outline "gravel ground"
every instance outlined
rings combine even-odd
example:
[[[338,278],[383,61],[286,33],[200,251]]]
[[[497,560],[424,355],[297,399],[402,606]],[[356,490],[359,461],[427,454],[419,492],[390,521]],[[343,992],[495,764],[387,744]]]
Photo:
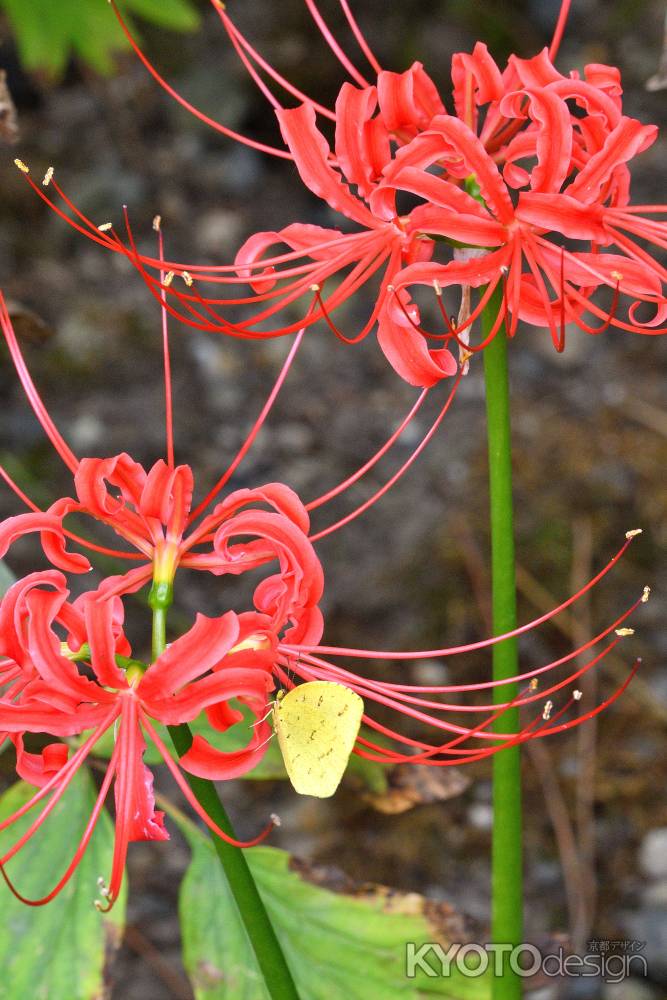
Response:
[[[666,341],[613,333],[596,338],[573,334],[564,356],[553,354],[546,332],[520,330],[511,353],[521,619],[565,597],[577,575],[608,560],[626,529],[642,525],[645,534],[572,628],[609,621],[646,582],[657,598],[642,609],[625,661],[643,655],[642,679],[599,724],[596,751],[571,736],[552,741],[542,756],[525,759],[528,924],[531,940],[569,930],[562,864],[549,813],[574,809],[582,780],[593,795],[598,906],[590,937],[646,939],[654,982],[646,996],[659,996],[667,935],[666,877],[658,846],[667,826],[664,737],[667,697],[664,620],[667,450]],[[20,111],[21,155],[39,173],[51,163],[76,202],[95,219],[119,221],[121,205],[127,203],[141,244],[149,246],[153,214],[163,215],[168,252],[179,260],[228,261],[247,234],[302,219],[328,225],[329,215],[302,190],[291,168],[218,137],[168,101],[131,57],[122,60],[115,78],[101,81],[74,67],[59,87],[20,77],[8,43],[1,49]],[[158,320],[152,299],[122,259],[106,256],[48,213],[9,166],[3,166],[0,206],[0,284],[23,311],[26,350],[35,379],[67,439],[83,454],[131,452],[138,461],[152,462],[162,449],[163,413]],[[416,465],[376,509],[318,545],[326,575],[326,638],[339,644],[415,648],[464,641],[487,630],[488,604],[484,399],[480,365],[473,365],[441,432]],[[251,830],[268,811],[279,811],[284,823],[274,843],[319,864],[340,866],[351,879],[379,882],[446,900],[484,925],[488,918],[489,772],[480,765],[460,796],[398,816],[381,816],[349,790],[327,803],[300,801],[281,784],[230,783],[223,791],[240,828]],[[348,349],[320,328],[309,334],[272,417],[235,480],[238,487],[282,479],[308,500],[344,477],[379,447],[416,395],[393,375],[372,340]],[[193,465],[202,491],[232,457],[259,409],[286,352],[286,343],[244,344],[180,330],[173,335],[177,456]],[[549,3],[360,3],[355,6],[384,64],[402,68],[418,56],[446,92],[450,54],[483,37],[498,57],[511,50],[530,55],[548,38]],[[176,886],[187,861],[187,849],[177,842],[170,846],[135,844],[130,855],[130,931],[115,964],[113,998],[128,1000],[188,996],[179,962]],[[560,57],[562,68],[604,60],[621,65],[626,93],[625,113],[665,125],[665,92],[647,93],[643,84],[658,66],[663,4],[579,0]],[[188,39],[146,30],[146,45],[156,62],[198,104],[231,125],[269,142],[277,137],[271,116],[238,67],[214,17],[206,13],[204,30]],[[333,60],[327,60],[297,0],[279,6],[258,0],[238,10],[238,21],[291,80],[325,100],[341,83]],[[10,368],[2,363],[0,454],[38,504],[70,491],[67,479],[28,411]],[[433,399],[389,461],[316,520],[322,527],[366,496],[407,456],[437,405]],[[635,201],[664,200],[664,137],[637,162]],[[566,650],[571,637],[548,627],[521,646],[526,664],[549,659]],[[197,579],[179,597],[183,618],[218,607],[216,592]],[[340,325],[354,332],[370,306],[360,298],[340,317]],[[447,665],[451,678],[487,669],[484,659]],[[577,997],[630,999],[593,982],[587,994],[577,982]],[[17,549],[13,567],[19,574],[31,568],[29,547]],[[2,491],[0,517],[18,512],[13,496]],[[611,692],[622,665],[612,665],[599,683]],[[581,774],[586,761],[595,767],[593,784]]]

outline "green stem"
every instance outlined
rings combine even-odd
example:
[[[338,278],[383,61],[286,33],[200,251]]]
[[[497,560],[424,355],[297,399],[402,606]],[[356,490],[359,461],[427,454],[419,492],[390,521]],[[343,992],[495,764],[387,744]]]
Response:
[[[220,861],[256,959],[264,979],[267,992],[271,1000],[300,1000],[286,961],[243,851],[209,831],[216,852]],[[235,837],[233,827],[221,802],[213,782],[188,774],[187,779],[197,800],[217,825],[231,836]],[[166,649],[166,607],[153,607],[152,645],[153,661]],[[191,747],[193,736],[188,724],[167,727],[179,758]]]
[[[492,563],[493,625],[494,635],[512,630],[517,625],[514,544],[509,386],[506,337],[502,328],[484,351],[486,394]],[[492,924],[492,941],[497,944],[520,944],[523,938],[522,831],[520,748],[515,746],[499,751],[493,758]],[[518,674],[518,649],[516,639],[510,639],[493,646],[493,678],[501,680]],[[505,956],[501,973],[493,981],[493,1000],[519,1000],[522,995],[522,980],[510,967]],[[482,316],[483,336],[489,332],[503,303],[500,289],[491,299]],[[496,722],[495,730],[506,733],[519,732],[519,710],[514,708],[503,713]],[[494,703],[503,703],[517,695],[517,684],[494,687]]]

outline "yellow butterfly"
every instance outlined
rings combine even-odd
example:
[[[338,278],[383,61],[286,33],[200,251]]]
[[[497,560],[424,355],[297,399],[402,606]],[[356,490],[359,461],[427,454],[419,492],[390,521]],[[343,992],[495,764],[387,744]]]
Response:
[[[312,681],[300,685],[287,692],[279,691],[273,711],[274,726],[287,772],[294,789],[300,794],[324,798],[334,794],[343,776],[359,730],[364,709],[363,699],[352,690],[340,684],[327,681]]]

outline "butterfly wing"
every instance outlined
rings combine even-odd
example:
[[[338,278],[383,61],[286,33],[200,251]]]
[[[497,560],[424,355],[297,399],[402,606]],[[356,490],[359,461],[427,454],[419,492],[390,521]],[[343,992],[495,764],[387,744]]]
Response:
[[[297,686],[277,701],[274,710],[274,723],[280,747],[290,781],[298,793],[323,798],[332,796],[342,779],[360,727],[364,704],[360,696],[345,686],[329,681],[312,681]]]

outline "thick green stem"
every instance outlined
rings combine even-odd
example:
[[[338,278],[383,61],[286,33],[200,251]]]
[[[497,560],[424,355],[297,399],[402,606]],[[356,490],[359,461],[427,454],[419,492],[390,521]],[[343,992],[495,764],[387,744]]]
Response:
[[[506,335],[502,329],[484,351],[486,394],[492,560],[493,626],[496,635],[516,628],[516,601],[509,388]],[[520,748],[516,746],[499,751],[493,758],[492,926],[492,939],[495,944],[514,945],[521,943],[523,938],[522,827]],[[493,646],[493,678],[501,680],[518,674],[518,651],[516,638]],[[501,974],[493,979],[493,1000],[518,1000],[522,995],[522,980],[510,967],[505,956]],[[483,336],[489,332],[502,305],[502,297],[499,291],[492,298],[482,316]],[[519,731],[519,710],[514,708],[503,713],[496,723],[497,732],[514,733]],[[494,687],[494,702],[499,703],[510,701],[517,693],[516,683]]]
[[[270,1000],[300,1000],[280,945],[242,850],[229,844],[213,833],[209,831],[250,943],[263,977]],[[189,774],[188,781],[197,800],[218,826],[234,838],[234,830],[212,782]],[[154,660],[166,649],[166,607],[153,607],[152,651]],[[188,724],[167,727],[179,758],[191,747],[193,737]]]

